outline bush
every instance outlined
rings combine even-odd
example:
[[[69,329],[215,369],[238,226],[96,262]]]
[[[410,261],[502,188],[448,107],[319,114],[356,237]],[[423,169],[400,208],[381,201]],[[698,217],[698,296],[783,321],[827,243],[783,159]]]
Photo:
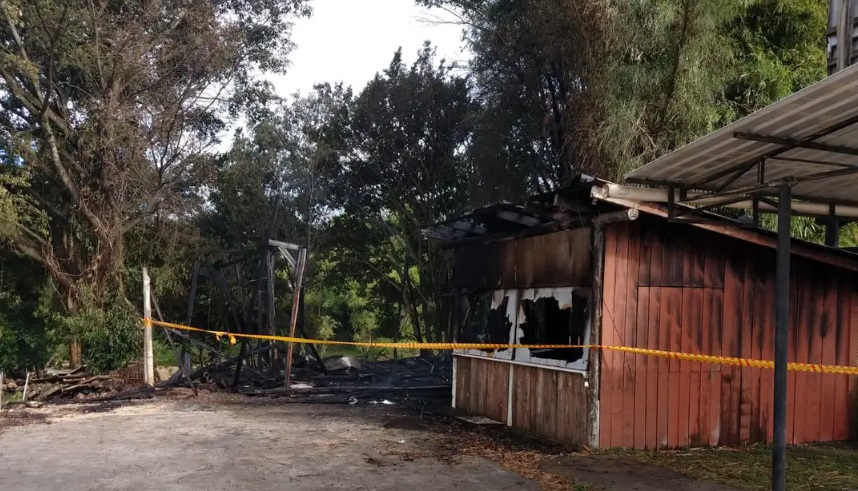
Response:
[[[19,374],[29,369],[43,366],[47,361],[50,355],[49,346],[42,326],[33,321],[31,316],[23,319],[15,315],[18,311],[13,311],[11,316],[0,313],[0,370],[10,374]]]
[[[125,366],[129,361],[140,358],[142,347],[142,324],[136,313],[117,295],[108,294],[103,307],[98,307],[83,294],[81,304],[85,306],[72,313],[51,313],[46,316],[50,330],[50,336],[56,345],[66,343],[74,337],[79,336],[83,344],[82,357],[90,373],[101,373]]]
[[[0,371],[4,371],[8,374],[21,374],[28,369],[44,366],[50,355],[50,347],[45,335],[44,323],[36,315],[40,283],[32,279],[40,274],[40,270],[28,262],[14,257],[7,257],[0,255]]]

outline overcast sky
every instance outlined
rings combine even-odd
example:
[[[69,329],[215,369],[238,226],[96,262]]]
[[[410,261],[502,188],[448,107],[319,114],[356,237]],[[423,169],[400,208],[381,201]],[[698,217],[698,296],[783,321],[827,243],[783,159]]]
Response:
[[[292,38],[297,46],[290,56],[292,66],[286,75],[271,79],[281,96],[287,96],[299,91],[306,95],[315,83],[341,81],[358,91],[378,72],[387,67],[396,49],[402,47],[404,60],[408,65],[415,60],[417,52],[428,38],[437,49],[437,56],[452,61],[466,61],[467,52],[461,48],[461,28],[457,26],[432,24],[426,21],[430,19],[450,19],[449,15],[442,17],[443,12],[418,8],[412,0],[310,0],[314,12],[311,18],[296,20]]]

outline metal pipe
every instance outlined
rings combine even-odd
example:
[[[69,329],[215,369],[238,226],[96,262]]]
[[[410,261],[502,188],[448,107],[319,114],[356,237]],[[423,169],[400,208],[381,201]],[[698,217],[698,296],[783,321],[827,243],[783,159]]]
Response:
[[[790,258],[791,186],[783,183],[779,188],[777,238],[776,305],[775,317],[776,321],[774,377],[774,398],[772,476],[772,491],[785,491],[786,420],[787,402],[787,349],[788,339],[787,330],[789,322],[790,266]]]
[[[658,203],[669,203],[669,193],[666,189],[644,188],[633,187],[616,184],[607,184],[603,187],[595,186],[590,194],[596,198],[615,198]],[[824,203],[792,202],[791,207],[792,214],[804,216],[831,216],[831,207],[834,207],[835,216],[842,217],[858,218],[858,206],[840,205],[832,205]],[[685,201],[692,201],[696,205],[704,206],[718,203],[719,200],[723,201],[724,197],[702,197],[706,194],[689,192]],[[748,210],[755,208],[752,199],[722,205],[726,208]],[[763,202],[759,202],[759,211],[767,213],[777,213],[779,208]],[[679,193],[675,191],[675,203],[682,203],[679,197]]]
[[[639,211],[636,209],[629,209],[616,212],[601,213],[592,219],[593,224],[599,227],[603,227],[609,224],[633,221],[639,217]]]

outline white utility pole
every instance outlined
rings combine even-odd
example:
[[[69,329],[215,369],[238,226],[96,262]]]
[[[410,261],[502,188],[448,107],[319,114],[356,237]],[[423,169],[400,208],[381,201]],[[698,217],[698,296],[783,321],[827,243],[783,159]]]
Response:
[[[144,383],[150,386],[154,386],[154,365],[152,335],[152,327],[149,321],[152,315],[151,304],[151,285],[147,267],[145,265],[142,270],[143,280],[143,314],[145,319],[144,324]]]

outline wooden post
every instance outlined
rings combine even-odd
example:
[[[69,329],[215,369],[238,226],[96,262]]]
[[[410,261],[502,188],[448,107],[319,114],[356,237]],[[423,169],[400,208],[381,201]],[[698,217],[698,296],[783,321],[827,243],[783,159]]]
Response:
[[[307,250],[303,247],[299,253],[298,261],[296,265],[293,285],[294,291],[293,301],[290,322],[290,326],[289,337],[294,337],[296,329],[299,311],[301,290],[306,259]],[[285,378],[284,387],[288,389],[290,386],[291,372],[294,343],[289,342],[287,350],[286,361]]]
[[[22,402],[26,404],[27,401],[28,383],[29,385],[30,373],[27,369],[26,375],[25,384],[22,397]]]
[[[265,253],[266,276],[267,280],[266,291],[267,317],[267,334],[272,335],[276,335],[276,322],[275,299],[275,294],[274,290],[275,286],[275,272],[273,252],[269,248]]]
[[[2,405],[4,389],[4,372],[0,371],[0,412],[2,412]]]
[[[298,331],[300,331],[302,337],[309,339],[305,326],[305,288],[302,284],[299,306],[298,325]],[[307,347],[318,363],[322,372],[327,376],[328,372],[320,355],[314,344],[309,344],[308,342]]]
[[[150,386],[154,386],[154,364],[152,338],[152,326],[150,322],[152,314],[150,293],[151,289],[150,279],[147,266],[143,266],[142,270],[143,280],[143,304],[144,326],[144,383]]]
[[[265,259],[266,275],[267,280],[266,285],[266,305],[267,309],[266,329],[266,333],[270,335],[276,335],[275,287],[275,278],[274,253],[266,243]],[[267,353],[267,357],[270,363],[270,367],[272,376],[276,375],[278,354],[277,349],[272,349]],[[272,341],[269,343],[273,345],[277,343]]]
[[[593,230],[593,254],[592,289],[590,306],[591,322],[591,329],[590,344],[599,344],[601,341],[603,280],[604,272],[605,232],[604,225],[594,225]],[[600,404],[601,350],[591,349],[589,353],[589,367],[587,377],[589,385],[588,396],[590,400],[588,419],[589,432],[588,443],[591,448],[599,448],[600,438]]]
[[[603,292],[604,284],[605,252],[605,238],[607,225],[627,222],[637,220],[640,214],[637,209],[627,209],[614,212],[601,213],[593,219],[593,235],[592,239],[593,255],[592,285],[590,302],[591,332],[589,344],[600,345],[602,337]],[[589,429],[588,444],[593,448],[599,448],[600,442],[600,391],[602,350],[590,348],[587,378],[589,403],[588,425]]]

